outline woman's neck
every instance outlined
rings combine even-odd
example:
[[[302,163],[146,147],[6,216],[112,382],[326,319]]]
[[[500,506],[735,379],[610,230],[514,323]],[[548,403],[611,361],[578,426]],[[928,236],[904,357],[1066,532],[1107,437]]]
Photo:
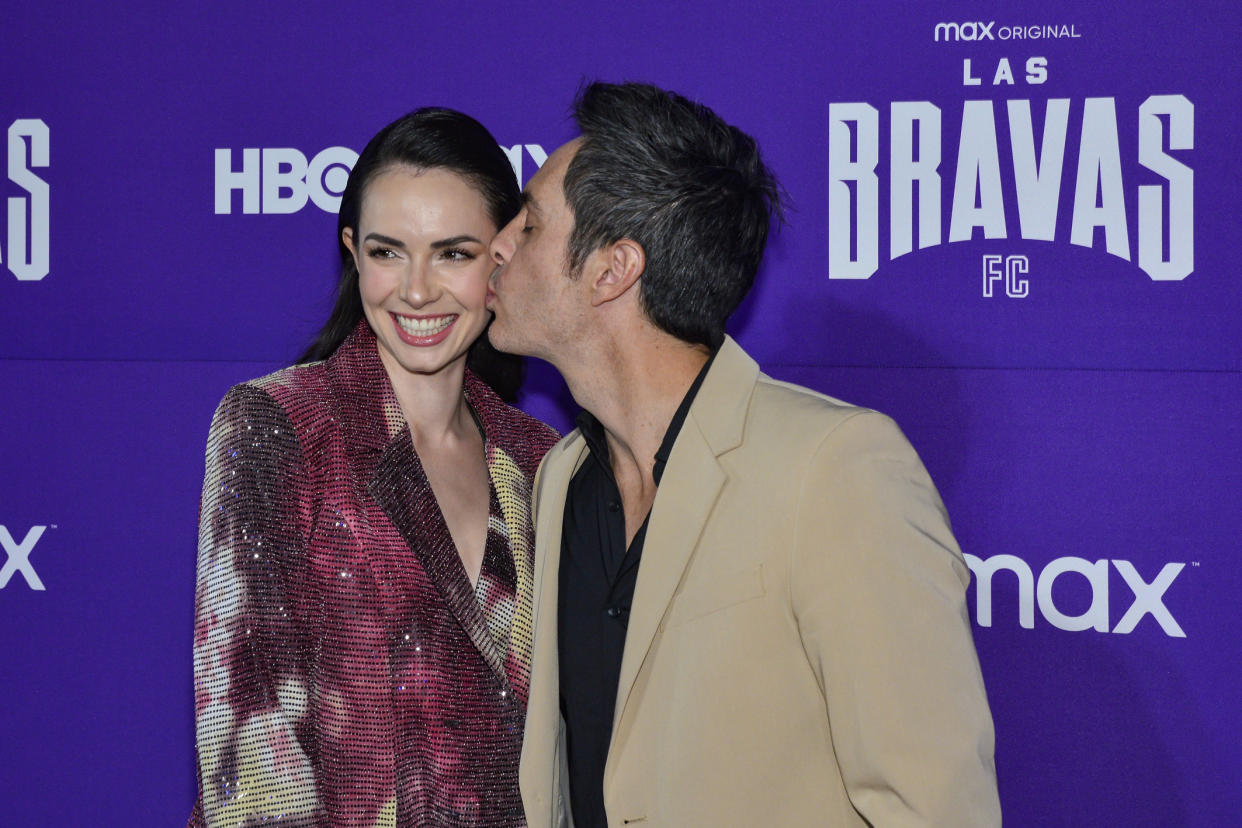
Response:
[[[411,372],[398,365],[390,365],[389,360],[381,359],[403,415],[407,422],[416,445],[427,442],[436,443],[456,439],[477,429],[465,400],[463,389],[466,360],[464,356],[436,373],[424,374]]]

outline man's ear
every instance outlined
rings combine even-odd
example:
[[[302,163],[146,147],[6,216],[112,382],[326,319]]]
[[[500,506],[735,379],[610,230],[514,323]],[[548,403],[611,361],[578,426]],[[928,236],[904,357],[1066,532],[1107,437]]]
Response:
[[[645,270],[645,251],[639,243],[627,238],[622,239],[597,251],[595,265],[592,289],[592,306],[598,306],[618,298],[634,287]]]

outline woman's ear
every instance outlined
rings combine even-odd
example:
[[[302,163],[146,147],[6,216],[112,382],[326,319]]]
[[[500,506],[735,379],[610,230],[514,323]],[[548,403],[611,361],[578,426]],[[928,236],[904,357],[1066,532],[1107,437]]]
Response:
[[[352,227],[346,226],[341,230],[341,238],[344,245],[350,252],[354,259],[357,266],[358,253],[354,246],[354,233]]]

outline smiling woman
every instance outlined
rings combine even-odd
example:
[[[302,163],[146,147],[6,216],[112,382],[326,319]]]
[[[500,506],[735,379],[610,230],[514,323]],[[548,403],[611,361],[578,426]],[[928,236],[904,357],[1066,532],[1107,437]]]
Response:
[[[492,263],[485,247],[497,230],[480,196],[460,175],[442,169],[422,170],[401,164],[376,176],[367,189],[359,222],[360,242],[356,243],[353,228],[343,228],[343,242],[353,255],[358,274],[364,313],[379,341],[381,360],[389,372],[434,373],[462,361],[490,319],[484,304]]]
[[[486,336],[490,239],[519,209],[517,185],[505,155],[482,125],[458,112],[425,108],[382,129],[358,158],[342,199],[339,222],[342,274],[335,310],[303,363],[231,389],[217,409],[208,440],[200,524],[194,655],[199,793],[190,826],[239,826],[271,821],[284,825],[515,826],[526,823],[516,782],[531,652],[532,535],[530,496],[533,474],[556,432],[503,402],[517,390],[521,364],[490,349]]]
[[[353,331],[365,314],[360,293],[358,261],[346,239],[358,236],[364,202],[371,192],[372,180],[394,170],[451,173],[475,190],[474,201],[481,203],[496,228],[502,227],[519,211],[522,199],[509,161],[485,127],[468,117],[450,110],[430,108],[419,110],[387,126],[371,140],[355,163],[343,194],[338,214],[338,245],[343,267],[335,305],[327,322],[299,362],[327,359]],[[508,402],[514,401],[523,376],[520,358],[494,350],[487,335],[475,339],[468,356],[468,367]],[[401,240],[389,238],[390,244]]]

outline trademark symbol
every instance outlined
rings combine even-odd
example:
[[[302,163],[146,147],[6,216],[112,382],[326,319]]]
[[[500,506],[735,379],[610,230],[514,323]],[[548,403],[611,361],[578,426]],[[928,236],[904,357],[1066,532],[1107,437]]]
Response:
[[[58,529],[58,525],[54,524],[53,524],[49,526],[52,529]]]
[[[1192,568],[1195,568],[1200,567],[1201,563],[1197,561],[1195,561],[1191,563]]]

